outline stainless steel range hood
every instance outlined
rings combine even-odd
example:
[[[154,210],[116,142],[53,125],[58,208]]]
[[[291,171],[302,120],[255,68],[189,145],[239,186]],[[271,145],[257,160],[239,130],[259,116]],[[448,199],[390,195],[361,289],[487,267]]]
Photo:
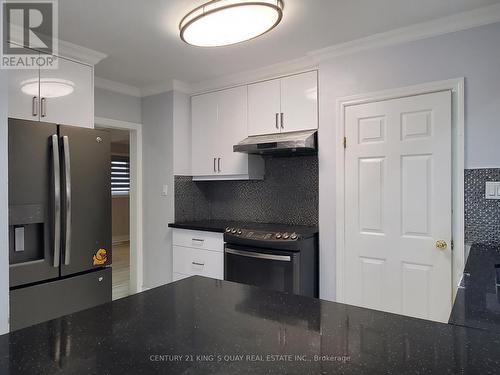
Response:
[[[307,154],[313,154],[317,152],[317,130],[308,130],[294,132],[273,134],[267,135],[251,136],[233,146],[233,151],[251,154],[273,154],[284,155]]]

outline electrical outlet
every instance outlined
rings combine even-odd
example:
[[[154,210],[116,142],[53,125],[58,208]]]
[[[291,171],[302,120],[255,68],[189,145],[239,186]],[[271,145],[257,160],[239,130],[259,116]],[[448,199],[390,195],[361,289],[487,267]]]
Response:
[[[500,199],[500,182],[486,182],[485,197],[487,199]]]

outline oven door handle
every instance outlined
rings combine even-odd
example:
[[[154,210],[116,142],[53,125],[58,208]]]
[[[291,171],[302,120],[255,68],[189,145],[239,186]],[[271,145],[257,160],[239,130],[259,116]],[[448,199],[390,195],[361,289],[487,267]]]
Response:
[[[272,260],[288,262],[292,261],[290,256],[282,255],[275,255],[271,254],[261,253],[246,251],[242,251],[229,248],[225,248],[225,252],[229,254],[259,259]]]

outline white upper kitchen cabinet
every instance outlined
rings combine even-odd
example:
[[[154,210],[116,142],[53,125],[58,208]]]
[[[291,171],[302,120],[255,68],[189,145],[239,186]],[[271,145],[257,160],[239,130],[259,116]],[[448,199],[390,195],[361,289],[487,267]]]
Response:
[[[264,168],[262,157],[233,152],[233,146],[247,137],[247,87],[243,86],[192,97],[192,172],[194,180],[232,180],[259,179],[263,178]]]
[[[9,117],[23,119],[92,128],[94,127],[93,98],[93,68],[89,65],[80,63],[67,59],[53,56],[58,60],[58,69],[13,69],[8,72],[9,80],[8,94],[9,98],[8,109]]]
[[[286,77],[281,79],[281,113],[280,124],[281,132],[289,132],[314,129],[318,129],[318,97],[317,72],[313,71],[305,73]]]
[[[58,69],[40,69],[40,121],[91,128],[94,128],[93,97],[93,70],[91,66],[58,57]]]
[[[14,118],[39,121],[39,90],[38,86],[39,78],[39,68],[34,69],[12,69],[8,71],[8,116]]]
[[[280,80],[278,79],[248,85],[248,136],[275,133],[280,132],[279,125],[280,103]]]
[[[316,71],[313,71],[248,85],[248,127],[250,136],[316,129],[318,128],[318,80]]]
[[[218,113],[217,98],[216,94],[205,94],[191,97],[192,144],[192,172],[193,176],[203,176],[212,175],[217,172],[216,145],[215,139],[217,130]]]
[[[245,86],[221,91],[218,94],[218,105],[219,111],[218,128],[216,140],[218,159],[218,173],[225,176],[238,175],[247,175],[249,172],[249,159],[255,158],[244,153],[233,152],[233,146],[247,137],[247,88]]]

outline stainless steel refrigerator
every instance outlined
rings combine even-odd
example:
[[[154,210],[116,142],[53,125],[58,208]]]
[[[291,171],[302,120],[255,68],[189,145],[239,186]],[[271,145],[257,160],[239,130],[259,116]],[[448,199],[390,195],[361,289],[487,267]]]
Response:
[[[9,154],[9,237],[10,287],[10,327],[14,330],[94,306],[111,300],[111,266],[112,262],[111,241],[111,171],[109,134],[104,131],[9,118],[8,140]]]

